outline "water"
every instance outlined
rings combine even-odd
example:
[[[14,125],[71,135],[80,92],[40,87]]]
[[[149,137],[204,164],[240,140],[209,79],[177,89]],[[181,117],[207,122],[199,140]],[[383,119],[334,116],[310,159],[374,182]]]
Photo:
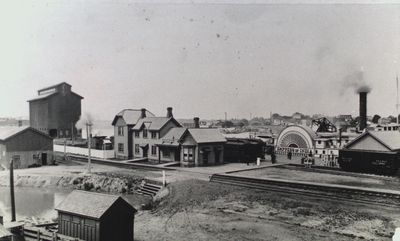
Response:
[[[33,217],[42,219],[50,221],[55,219],[57,217],[57,213],[54,209],[72,190],[47,189],[35,188],[15,187],[15,194],[16,212],[17,220],[30,219]],[[4,222],[9,222],[11,219],[11,211],[10,192],[9,187],[0,187],[0,215],[4,217]]]

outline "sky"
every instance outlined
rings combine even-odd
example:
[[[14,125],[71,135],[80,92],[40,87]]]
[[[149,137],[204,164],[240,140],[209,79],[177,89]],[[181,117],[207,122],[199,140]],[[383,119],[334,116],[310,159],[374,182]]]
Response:
[[[307,114],[319,113],[327,115],[350,114],[358,116],[358,97],[355,92],[358,85],[368,85],[371,90],[368,97],[368,114],[396,115],[396,74],[400,72],[400,4],[276,4],[284,2],[245,4],[226,4],[222,1],[178,1],[166,3],[129,1],[49,1],[0,1],[0,116],[29,116],[29,106],[27,101],[36,95],[38,89],[65,81],[72,85],[72,90],[83,96],[82,113],[90,113],[95,119],[110,120],[123,108],[146,108],[157,115],[165,116],[167,107],[174,107],[174,116],[182,118],[224,118],[224,112],[230,118],[269,117],[270,113],[292,114],[297,111]]]

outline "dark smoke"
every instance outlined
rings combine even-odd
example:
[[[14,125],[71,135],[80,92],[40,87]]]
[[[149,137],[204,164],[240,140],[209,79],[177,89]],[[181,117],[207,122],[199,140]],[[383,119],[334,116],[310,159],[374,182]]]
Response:
[[[351,73],[345,77],[343,85],[342,93],[346,92],[349,89],[351,89],[355,91],[356,93],[365,92],[369,93],[371,91],[371,87],[366,82],[364,76],[364,71],[360,70],[361,71],[356,71],[352,73]]]

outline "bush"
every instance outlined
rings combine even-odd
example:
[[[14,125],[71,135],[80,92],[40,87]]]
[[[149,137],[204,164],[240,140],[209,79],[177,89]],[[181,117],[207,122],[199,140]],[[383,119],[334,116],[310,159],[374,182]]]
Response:
[[[94,184],[90,182],[85,182],[84,185],[84,189],[85,191],[89,191],[94,188]]]

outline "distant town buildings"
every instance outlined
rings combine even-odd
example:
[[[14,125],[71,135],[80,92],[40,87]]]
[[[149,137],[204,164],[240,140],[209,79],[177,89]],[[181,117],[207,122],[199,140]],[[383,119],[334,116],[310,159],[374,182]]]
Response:
[[[29,108],[30,126],[49,135],[54,138],[69,138],[77,135],[77,130],[75,126],[81,115],[81,101],[83,97],[71,91],[71,85],[64,82],[59,84],[51,86],[38,90],[38,96],[33,99],[29,100]]]
[[[14,168],[26,168],[35,165],[47,165],[52,163],[53,157],[53,140],[50,136],[31,127],[0,127],[0,165],[8,169],[10,160],[14,160]]]

